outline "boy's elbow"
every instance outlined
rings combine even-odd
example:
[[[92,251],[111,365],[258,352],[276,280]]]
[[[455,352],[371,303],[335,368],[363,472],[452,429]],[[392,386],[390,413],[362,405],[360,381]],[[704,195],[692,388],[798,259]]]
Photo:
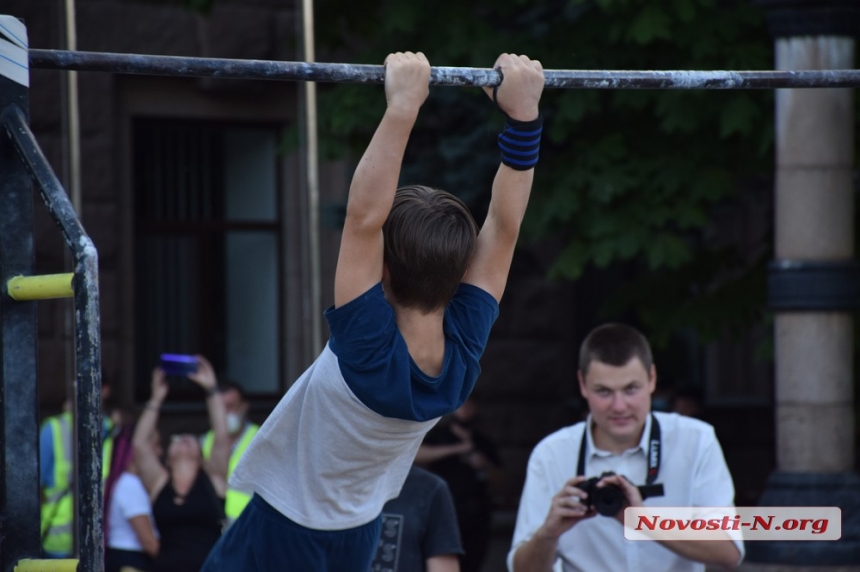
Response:
[[[499,219],[496,223],[494,235],[496,243],[509,245],[512,247],[516,245],[519,237],[521,225],[521,219],[509,220]]]
[[[497,205],[498,208],[491,208],[484,226],[486,227],[490,220],[494,230],[494,234],[501,239],[506,239],[515,242],[518,238],[524,217],[525,213],[525,208],[507,208]]]
[[[389,214],[390,208],[385,208],[375,197],[367,199],[356,199],[351,196],[347,203],[345,215],[345,224],[353,225],[357,228],[367,228],[374,227],[381,228]]]
[[[379,232],[382,228],[388,215],[382,216],[378,213],[371,210],[356,207],[352,209],[347,208],[346,216],[344,222],[344,231],[353,234],[367,234]]]

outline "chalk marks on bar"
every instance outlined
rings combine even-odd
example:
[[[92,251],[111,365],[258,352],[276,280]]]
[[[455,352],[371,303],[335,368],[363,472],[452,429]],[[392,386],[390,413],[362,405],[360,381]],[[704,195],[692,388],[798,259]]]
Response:
[[[107,53],[53,50],[29,50],[29,59],[31,68],[148,75],[234,79],[380,84],[384,83],[384,67],[379,65],[289,62]],[[575,89],[695,89],[718,90],[798,88],[847,88],[860,87],[860,70],[746,71],[635,71],[613,70],[545,70],[546,88]],[[500,76],[496,70],[464,67],[432,67],[430,84],[441,86],[493,86],[499,84]]]

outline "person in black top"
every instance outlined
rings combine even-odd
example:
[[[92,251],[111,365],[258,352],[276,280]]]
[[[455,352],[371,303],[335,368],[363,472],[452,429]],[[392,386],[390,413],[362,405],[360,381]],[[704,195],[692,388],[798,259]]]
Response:
[[[453,498],[465,553],[461,558],[462,572],[479,572],[486,554],[491,534],[490,528],[493,503],[490,487],[491,474],[500,469],[502,464],[496,447],[488,437],[473,426],[478,414],[478,403],[475,397],[471,397],[448,418],[439,423],[425,438],[416,457],[416,463],[443,478],[450,489]]]
[[[172,436],[167,452],[166,465],[162,463],[149,445],[149,435],[156,429],[160,406],[169,392],[164,371],[157,367],[152,374],[152,394],[138,422],[133,441],[141,478],[153,503],[153,512],[162,546],[152,569],[162,572],[199,572],[209,552],[220,536],[224,520],[224,503],[229,455],[229,439],[224,406],[211,364],[201,356],[197,356],[199,365],[195,373],[188,374],[188,378],[202,387],[205,392],[210,423],[214,433],[214,443],[208,460],[203,459],[198,439],[190,434]]]
[[[413,465],[398,497],[387,502],[382,511],[382,526],[378,548],[369,572],[456,572],[460,570],[458,556],[463,554],[453,501],[445,481],[433,474]]]

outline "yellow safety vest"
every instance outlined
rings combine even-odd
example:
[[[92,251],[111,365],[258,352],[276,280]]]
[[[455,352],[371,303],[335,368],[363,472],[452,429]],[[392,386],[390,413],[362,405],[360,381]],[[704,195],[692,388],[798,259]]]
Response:
[[[43,550],[54,555],[71,555],[73,548],[73,533],[74,507],[71,486],[71,479],[73,470],[72,449],[72,420],[70,412],[65,412],[44,421],[51,427],[54,463],[54,486],[44,491],[44,499],[41,509],[41,531]],[[106,479],[109,472],[113,445],[113,437],[110,433],[103,443],[103,456],[102,479]]]
[[[250,501],[251,497],[248,495],[232,488],[228,488],[225,501],[225,514],[228,521],[228,525],[236,520]],[[258,425],[250,423],[246,425],[245,429],[242,436],[232,451],[229,462],[227,478],[231,475],[244,452],[259,429]],[[214,442],[214,432],[210,430],[204,437],[202,448],[202,452],[204,459],[209,459]]]

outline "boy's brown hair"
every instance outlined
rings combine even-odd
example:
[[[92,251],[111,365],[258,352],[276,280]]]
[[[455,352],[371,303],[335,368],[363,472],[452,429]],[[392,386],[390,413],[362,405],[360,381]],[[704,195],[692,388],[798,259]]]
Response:
[[[638,357],[646,371],[650,371],[653,363],[652,351],[646,338],[636,329],[623,324],[610,323],[598,327],[591,331],[581,345],[579,357],[579,371],[585,376],[591,363],[595,361],[611,366],[618,367],[624,366],[634,357]]]
[[[446,306],[454,295],[467,269],[475,247],[478,230],[477,224],[465,204],[458,198],[448,192],[416,185],[403,187],[397,190],[391,211],[383,227],[384,245],[384,260],[389,273],[391,293],[398,304],[407,307],[414,307],[428,313]]]

